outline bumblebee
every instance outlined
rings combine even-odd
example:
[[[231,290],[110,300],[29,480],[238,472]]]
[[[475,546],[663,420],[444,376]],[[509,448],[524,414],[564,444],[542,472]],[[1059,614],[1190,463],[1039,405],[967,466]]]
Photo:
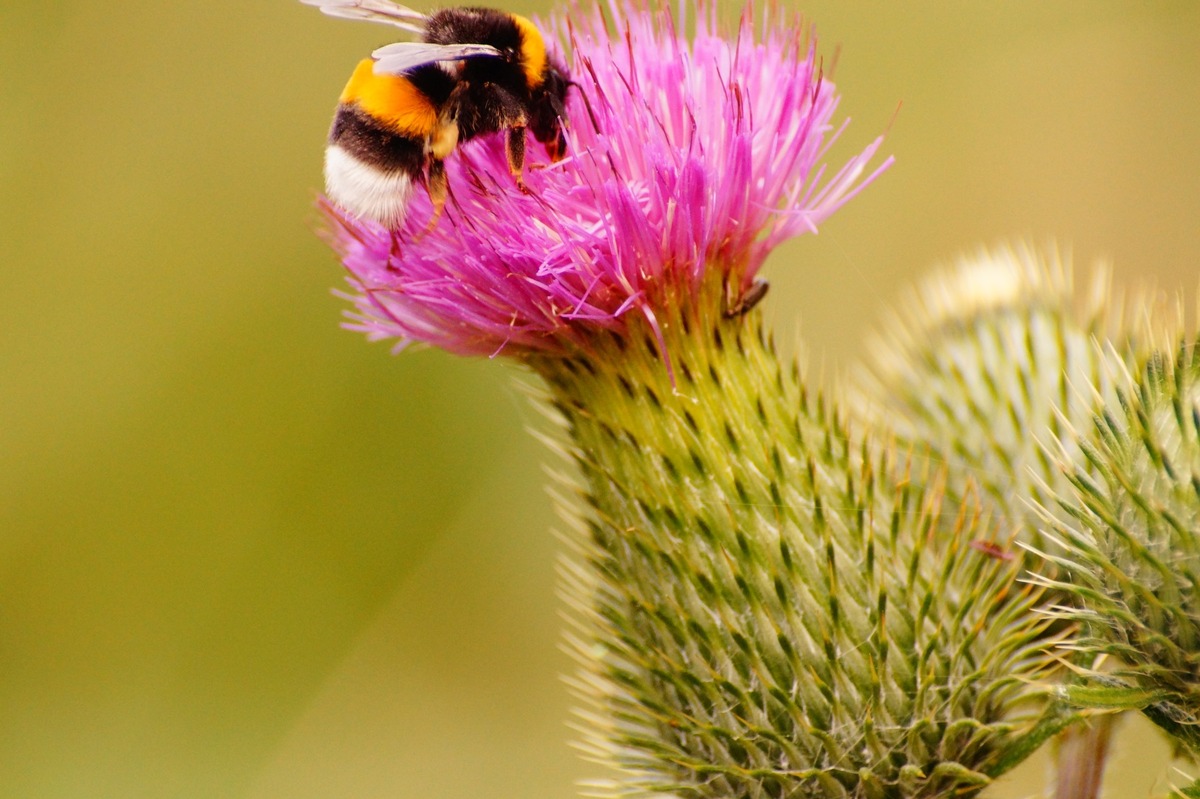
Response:
[[[449,188],[444,161],[460,143],[485,134],[505,132],[508,164],[517,183],[522,189],[527,130],[544,146],[553,161],[565,155],[565,97],[571,82],[565,69],[548,54],[543,36],[528,19],[508,12],[484,8],[448,8],[427,15],[386,0],[300,0],[331,16],[386,23],[419,35],[422,41],[394,43],[380,48],[358,64],[339,99],[325,154],[326,194],[335,205],[357,217],[370,219],[395,232],[402,226],[415,185],[424,185],[435,209],[429,226],[436,222],[446,202]]]

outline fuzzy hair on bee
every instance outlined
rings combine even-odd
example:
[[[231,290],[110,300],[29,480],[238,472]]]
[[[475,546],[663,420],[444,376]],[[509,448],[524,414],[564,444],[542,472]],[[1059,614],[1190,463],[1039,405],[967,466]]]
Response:
[[[413,192],[423,185],[434,207],[430,228],[437,222],[450,191],[444,162],[460,143],[484,134],[504,133],[509,170],[522,188],[527,132],[545,147],[552,161],[565,156],[565,100],[571,81],[566,69],[548,52],[543,36],[531,21],[516,14],[489,8],[453,7],[425,14],[387,0],[300,0],[330,16],[388,24],[418,35],[421,41],[393,43],[380,48],[358,64],[342,92],[328,138],[325,157],[326,194],[336,206],[357,217],[371,220],[394,232],[402,228]]]

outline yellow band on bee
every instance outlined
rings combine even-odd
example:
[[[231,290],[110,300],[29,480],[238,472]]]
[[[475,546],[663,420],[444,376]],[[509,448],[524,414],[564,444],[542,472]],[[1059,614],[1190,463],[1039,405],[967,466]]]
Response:
[[[545,42],[540,32],[531,21],[524,17],[512,13],[511,17],[518,29],[522,38],[521,51],[522,63],[528,86],[532,89],[541,85],[544,81],[547,59]]]
[[[341,104],[354,104],[390,131],[404,136],[426,137],[436,129],[438,122],[437,110],[426,95],[420,91],[404,76],[374,73],[374,63],[370,58],[360,61],[340,97]]]

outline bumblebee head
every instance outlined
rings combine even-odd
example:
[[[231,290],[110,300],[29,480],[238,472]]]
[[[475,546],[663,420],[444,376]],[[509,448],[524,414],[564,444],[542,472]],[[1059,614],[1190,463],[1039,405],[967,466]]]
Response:
[[[565,69],[552,58],[548,58],[543,74],[543,81],[531,92],[529,128],[536,140],[544,144],[552,160],[557,162],[566,154],[566,142],[563,130],[566,113],[565,106],[567,93],[572,83]]]

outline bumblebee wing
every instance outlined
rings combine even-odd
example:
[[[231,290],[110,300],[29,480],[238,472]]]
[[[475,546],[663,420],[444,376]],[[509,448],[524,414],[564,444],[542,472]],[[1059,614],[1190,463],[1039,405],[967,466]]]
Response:
[[[313,6],[330,16],[355,20],[373,21],[396,26],[408,31],[419,34],[424,32],[427,15],[387,0],[300,0],[304,4]]]
[[[420,66],[443,61],[455,61],[468,58],[485,57],[500,57],[500,51],[488,45],[480,44],[439,44],[420,42],[401,42],[384,46],[374,51],[371,56],[376,60],[373,69],[376,74],[402,75]]]

